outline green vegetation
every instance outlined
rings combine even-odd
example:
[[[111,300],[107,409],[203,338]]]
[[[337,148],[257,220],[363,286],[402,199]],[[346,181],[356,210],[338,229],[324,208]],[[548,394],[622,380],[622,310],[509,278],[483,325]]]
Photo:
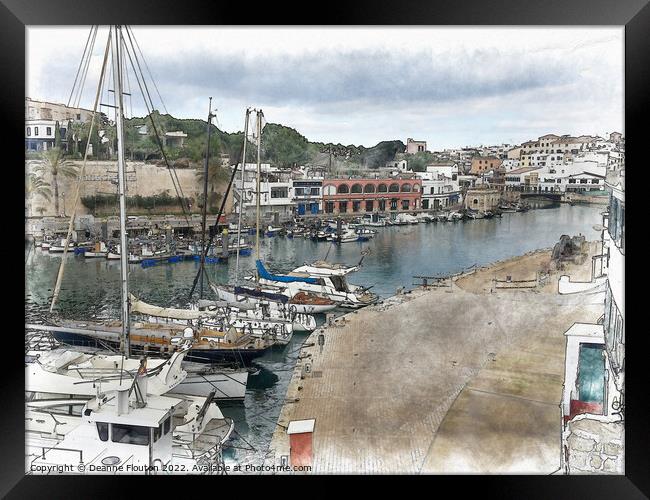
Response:
[[[313,165],[326,166],[331,164],[343,169],[378,168],[383,166],[405,150],[403,141],[383,141],[372,147],[316,142],[311,142],[295,129],[274,123],[267,123],[263,129],[261,149],[262,161],[278,167],[290,167],[300,165]],[[179,119],[155,110],[149,116],[126,119],[124,125],[126,159],[140,161],[163,160],[156,133],[163,139],[166,132],[181,131],[187,134],[182,147],[163,146],[168,160],[176,168],[202,168],[207,146],[207,122],[201,119]],[[221,155],[227,155],[231,165],[241,161],[243,132],[225,133],[212,123],[210,157],[218,163]],[[114,157],[116,146],[115,126],[110,126],[105,115],[101,115],[100,122],[91,138],[95,159],[106,159]],[[89,124],[70,123],[67,138],[69,157],[82,158],[89,135]],[[254,162],[257,154],[256,145],[249,142],[247,149],[247,162]]]
[[[412,170],[416,172],[422,172],[426,170],[426,166],[436,160],[436,156],[429,152],[419,152],[414,154],[408,154],[404,157],[408,163],[408,167]]]
[[[138,195],[126,198],[128,213],[142,212],[140,213],[150,213],[154,212],[158,209],[163,209],[168,213],[170,208],[177,208],[181,210],[179,202],[177,197],[172,197],[168,190],[159,194],[151,196],[144,196]],[[119,199],[117,194],[97,194],[89,196],[81,196],[81,203],[95,215],[96,215],[116,212],[119,204]],[[194,198],[185,198],[185,204],[190,205],[194,202]]]

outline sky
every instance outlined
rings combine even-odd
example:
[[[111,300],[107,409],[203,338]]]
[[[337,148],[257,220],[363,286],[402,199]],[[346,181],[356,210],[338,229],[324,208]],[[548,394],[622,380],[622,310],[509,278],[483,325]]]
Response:
[[[425,140],[429,150],[493,144],[517,144],[549,133],[607,135],[613,131],[624,131],[624,27],[350,27],[289,28],[285,27],[130,27],[146,63],[143,68],[155,108],[179,118],[208,118],[208,97],[212,96],[219,128],[227,132],[242,131],[246,106],[261,108],[267,121],[292,127],[312,141],[372,146],[383,140]],[[34,99],[67,104],[91,27],[40,26],[27,28],[26,95]],[[109,28],[100,26],[79,103],[92,109]],[[126,117],[147,114],[133,73],[128,69]],[[101,102],[110,103],[106,89]],[[111,116],[111,107],[101,109]]]

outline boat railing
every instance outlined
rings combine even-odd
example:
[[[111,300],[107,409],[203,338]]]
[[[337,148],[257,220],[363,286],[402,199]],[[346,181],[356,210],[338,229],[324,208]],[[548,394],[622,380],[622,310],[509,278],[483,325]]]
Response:
[[[46,452],[51,450],[64,451],[76,453],[80,454],[79,455],[79,463],[83,463],[83,450],[79,449],[68,448],[58,447],[48,447],[42,446],[42,451],[41,458],[46,461]]]

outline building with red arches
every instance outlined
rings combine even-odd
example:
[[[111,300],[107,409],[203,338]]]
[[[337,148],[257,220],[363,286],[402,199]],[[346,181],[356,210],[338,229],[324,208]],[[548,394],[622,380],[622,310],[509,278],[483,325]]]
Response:
[[[371,179],[324,179],[323,184],[323,213],[338,214],[359,214],[374,213],[407,212],[417,210],[421,208],[422,179],[417,179],[375,178]]]

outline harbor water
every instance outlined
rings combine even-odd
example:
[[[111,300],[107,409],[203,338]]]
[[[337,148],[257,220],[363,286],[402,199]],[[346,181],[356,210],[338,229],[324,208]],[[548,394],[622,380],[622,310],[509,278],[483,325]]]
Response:
[[[601,237],[593,227],[600,223],[604,206],[573,206],[550,203],[541,203],[528,212],[503,214],[501,218],[374,228],[379,232],[370,241],[338,245],[301,238],[272,237],[261,240],[261,256],[270,271],[287,272],[303,263],[321,259],[353,265],[366,253],[361,270],[349,276],[349,281],[355,284],[374,287],[370,290],[383,298],[393,295],[398,288],[413,289],[414,276],[435,276],[456,273],[475,265],[484,265],[538,249],[552,247],[562,235],[584,235],[588,241]],[[253,363],[260,372],[249,377],[245,402],[221,406],[224,414],[234,419],[236,433],[226,454],[226,462],[260,464],[266,456],[300,347],[308,335],[298,333],[287,346],[272,349]],[[80,319],[119,318],[120,296],[120,262],[101,259],[86,259],[71,253],[67,256],[66,269],[56,310],[58,317]],[[196,261],[181,261],[144,268],[140,265],[130,265],[129,283],[131,292],[146,302],[161,306],[182,307],[188,305],[188,295],[198,268]],[[50,301],[62,256],[30,247],[26,252],[26,280],[25,287],[26,323],[44,323],[48,321]],[[234,281],[236,260],[234,255],[227,264],[208,264],[208,279],[214,283],[225,283]],[[240,256],[240,277],[252,275],[255,267],[254,251],[252,256]],[[203,296],[212,299],[213,295],[206,282]]]

